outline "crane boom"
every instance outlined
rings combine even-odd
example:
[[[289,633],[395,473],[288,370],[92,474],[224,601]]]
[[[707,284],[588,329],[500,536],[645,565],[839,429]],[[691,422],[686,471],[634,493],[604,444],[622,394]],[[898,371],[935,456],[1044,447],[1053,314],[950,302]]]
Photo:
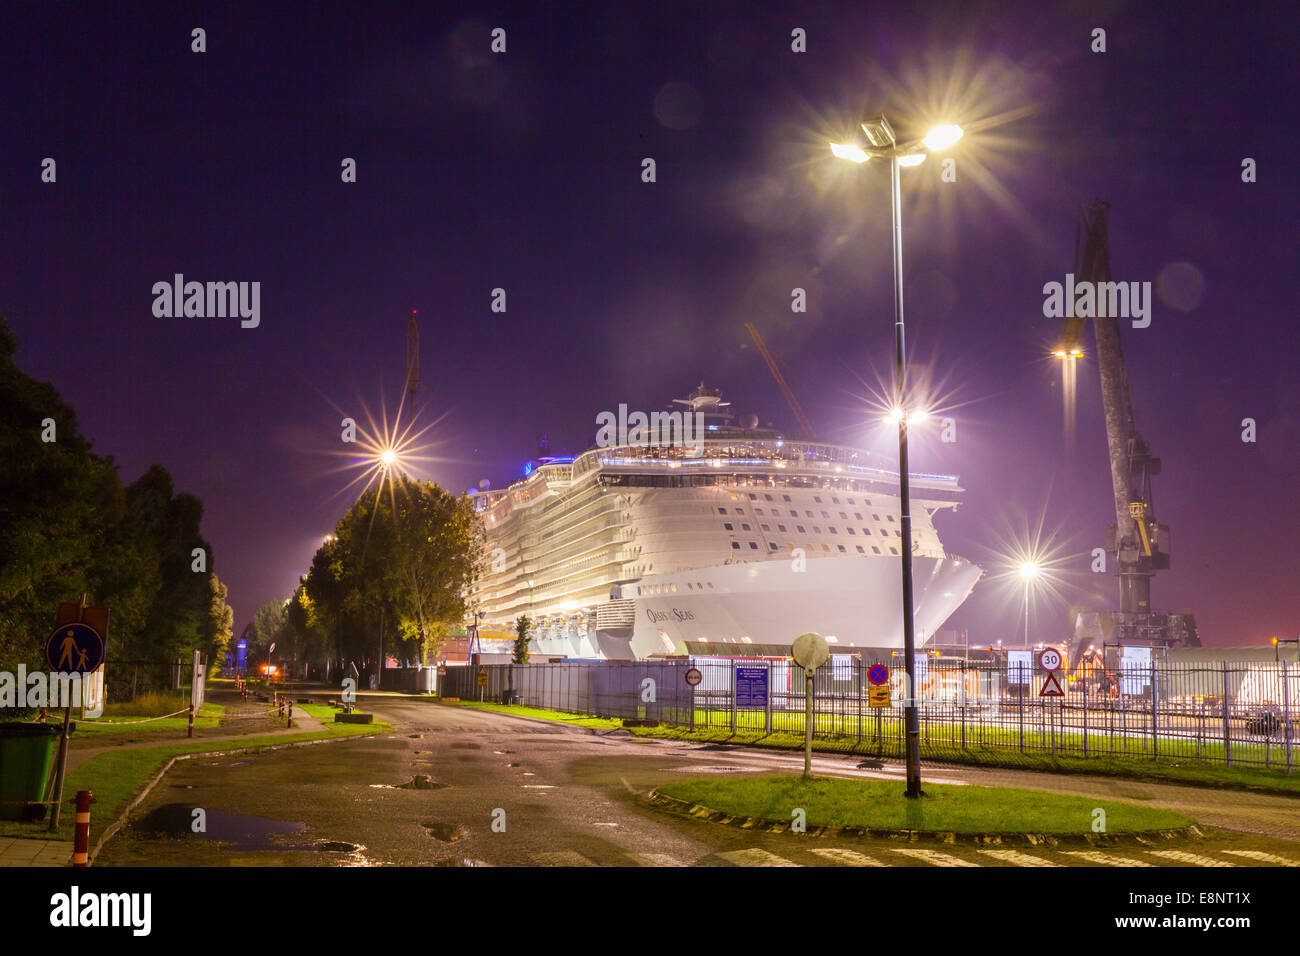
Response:
[[[802,430],[807,438],[814,438],[815,432],[793,392],[788,385],[774,359],[757,329],[753,323],[745,323],[745,328],[749,331],[763,358]]]
[[[412,310],[408,323],[406,338],[406,357],[407,371],[406,384],[407,398],[413,400],[419,384],[419,335],[416,310]]]

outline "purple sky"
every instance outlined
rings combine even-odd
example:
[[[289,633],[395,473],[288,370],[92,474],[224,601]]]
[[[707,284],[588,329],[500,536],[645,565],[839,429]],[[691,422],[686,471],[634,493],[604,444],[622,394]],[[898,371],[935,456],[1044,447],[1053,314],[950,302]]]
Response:
[[[184,5],[108,19],[32,5],[2,12],[0,307],[19,338],[21,367],[60,388],[100,453],[114,456],[128,482],[156,460],[206,503],[205,529],[241,628],[261,602],[286,596],[347,503],[336,467],[340,416],[396,405],[403,380],[406,315],[420,309],[423,417],[443,414],[432,477],[453,488],[513,478],[545,432],[557,454],[587,446],[600,409],[656,409],[706,379],[741,409],[787,426],[792,418],[742,325],[757,322],[810,417],[827,439],[890,447],[861,400],[889,371],[892,328],[887,179],[879,168],[831,161],[824,146],[882,108],[905,133],[947,118],[967,126],[954,183],[940,183],[936,160],[904,173],[908,339],[924,376],[943,381],[959,441],[915,440],[915,468],[960,474],[968,500],[938,524],[947,548],[987,564],[999,535],[1038,519],[1069,554],[1100,546],[1112,512],[1095,363],[1081,366],[1076,454],[1065,457],[1059,387],[1048,353],[1060,326],[1042,315],[1042,286],[1073,268],[1076,206],[1096,196],[1110,200],[1113,274],[1160,287],[1149,329],[1122,328],[1138,426],[1165,464],[1154,489],[1158,517],[1172,528],[1174,568],[1152,584],[1157,607],[1195,612],[1206,644],[1252,643],[1300,632],[1295,476],[1300,460],[1294,346],[1295,132],[1291,13],[1205,14],[1186,4],[984,5],[733,4],[569,5],[451,3],[367,8]],[[261,281],[261,327],[241,330],[237,319],[154,318],[151,286],[180,272],[192,280]],[[952,620],[980,644],[1020,633],[1018,593],[985,583]],[[1113,603],[1114,578],[1088,575],[1086,553],[1069,562],[1068,600]],[[1040,600],[1032,625],[1039,640],[1065,634],[1064,606]],[[358,183],[340,183],[342,157],[358,160]],[[808,313],[790,312],[794,286],[808,289]],[[507,53],[489,53],[490,30],[506,29]],[[207,53],[189,52],[194,26],[207,29]],[[1240,441],[1242,418],[1258,421],[1258,443]],[[45,156],[57,160],[57,184],[39,182]],[[1241,182],[1242,158],[1258,161],[1258,183]],[[1089,51],[1094,27],[1107,29],[1107,53]],[[489,311],[495,287],[507,289],[507,313]],[[790,51],[793,28],[806,29],[808,53]],[[645,156],[657,160],[657,183],[640,182]]]

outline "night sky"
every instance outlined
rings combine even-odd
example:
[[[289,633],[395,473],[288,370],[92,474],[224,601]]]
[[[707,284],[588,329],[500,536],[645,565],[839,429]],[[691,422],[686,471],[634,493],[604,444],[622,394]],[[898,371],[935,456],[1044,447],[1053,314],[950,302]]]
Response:
[[[905,136],[946,120],[964,125],[953,183],[941,183],[938,158],[903,173],[907,323],[917,379],[958,424],[958,442],[941,444],[936,428],[913,432],[913,469],[961,475],[967,501],[937,523],[947,549],[991,567],[1008,540],[1038,526],[1062,555],[1062,601],[1038,600],[1032,626],[1038,640],[1067,634],[1063,601],[1113,605],[1115,579],[1086,571],[1113,515],[1095,362],[1080,365],[1076,450],[1067,456],[1055,345],[1061,323],[1043,316],[1043,285],[1073,271],[1077,206],[1097,196],[1109,200],[1113,276],[1157,289],[1150,328],[1121,327],[1138,427],[1165,465],[1155,484],[1156,515],[1172,528],[1173,569],[1152,582],[1156,609],[1194,611],[1206,644],[1256,643],[1300,632],[1296,481],[1300,460],[1300,393],[1295,376],[1295,7],[1101,4],[528,4],[168,4],[137,12],[21,3],[0,11],[0,309],[18,336],[20,368],[60,389],[98,453],[114,456],[127,482],[158,461],[206,504],[204,527],[241,630],[259,603],[287,596],[352,496],[342,494],[340,418],[395,410],[404,385],[406,316],[420,310],[422,386],[416,403],[440,459],[422,473],[454,489],[515,478],[545,432],[557,455],[588,447],[601,409],[659,409],[703,380],[764,421],[790,428],[793,419],[742,324],[756,322],[822,437],[890,452],[892,437],[865,400],[890,380],[892,315],[887,168],[832,160],[826,145],[882,109]],[[151,287],[178,272],[189,280],[261,282],[261,326],[243,330],[237,318],[155,318]],[[979,645],[1019,633],[1019,590],[985,582],[951,621]],[[807,289],[808,312],[791,312],[792,288]],[[340,182],[343,157],[357,160],[357,183]],[[206,29],[207,53],[191,53],[192,28]],[[57,183],[40,182],[43,158],[57,160]],[[641,182],[642,158],[656,159],[657,182]],[[494,27],[506,30],[506,53],[489,51]],[[1258,182],[1242,183],[1243,158],[1257,161]],[[492,289],[506,289],[507,312],[491,312]],[[1240,440],[1245,417],[1257,421],[1257,443]],[[1106,29],[1106,53],[1090,52],[1095,27]],[[807,53],[791,51],[793,29],[806,30]]]

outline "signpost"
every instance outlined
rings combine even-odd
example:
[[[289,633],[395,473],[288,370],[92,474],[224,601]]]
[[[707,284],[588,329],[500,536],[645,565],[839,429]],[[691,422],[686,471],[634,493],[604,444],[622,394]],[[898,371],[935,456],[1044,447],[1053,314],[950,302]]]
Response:
[[[830,655],[828,644],[822,636],[814,632],[806,632],[795,639],[792,646],[792,654],[795,660],[805,672],[806,682],[805,739],[805,750],[804,779],[811,778],[811,760],[814,714],[813,698],[814,686],[814,672],[828,660]]]
[[[768,698],[768,668],[764,667],[737,667],[736,672],[736,708],[766,709]]]
[[[484,689],[488,683],[488,673],[486,667],[480,667],[477,672],[476,679],[476,683],[479,688],[479,698],[481,703],[484,696]]]
[[[870,685],[868,696],[869,707],[878,708],[889,707],[891,703],[891,689],[889,685],[889,668],[882,664],[874,664],[868,669],[867,678]]]
[[[87,606],[84,595],[79,603],[60,602],[56,615],[56,626],[46,643],[46,658],[52,674],[82,674],[78,686],[103,664],[109,621],[109,608]],[[69,742],[70,718],[72,702],[68,699],[64,704],[64,715],[49,827],[50,831],[58,830]],[[84,686],[82,692],[84,707]]]
[[[1048,672],[1039,696],[1051,698],[1066,696],[1055,673],[1063,664],[1062,656],[1057,649],[1049,647],[1043,649],[1038,656],[1038,664]],[[1048,713],[1051,733],[1052,760],[1056,759],[1056,748],[1055,744],[1056,734],[1055,722],[1049,709]]]

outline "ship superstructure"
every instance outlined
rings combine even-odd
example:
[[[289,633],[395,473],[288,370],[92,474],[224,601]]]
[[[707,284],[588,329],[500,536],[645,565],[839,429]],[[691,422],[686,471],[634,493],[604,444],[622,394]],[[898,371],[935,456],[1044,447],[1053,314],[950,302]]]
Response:
[[[703,416],[705,438],[682,444],[657,442],[593,448],[574,458],[545,458],[509,488],[473,494],[486,539],[484,572],[468,597],[485,625],[504,634],[522,614],[533,620],[533,650],[540,655],[630,660],[684,653],[687,643],[788,645],[803,631],[816,630],[834,644],[862,647],[902,647],[898,476],[866,451],[849,446],[789,439],[748,418],[737,425],[718,391],[701,388],[677,402],[681,413]],[[932,520],[936,512],[957,507],[962,489],[954,475],[912,474],[916,630],[919,637],[931,636],[969,594],[983,572],[969,561],[945,552]],[[662,438],[669,429],[649,430]]]

